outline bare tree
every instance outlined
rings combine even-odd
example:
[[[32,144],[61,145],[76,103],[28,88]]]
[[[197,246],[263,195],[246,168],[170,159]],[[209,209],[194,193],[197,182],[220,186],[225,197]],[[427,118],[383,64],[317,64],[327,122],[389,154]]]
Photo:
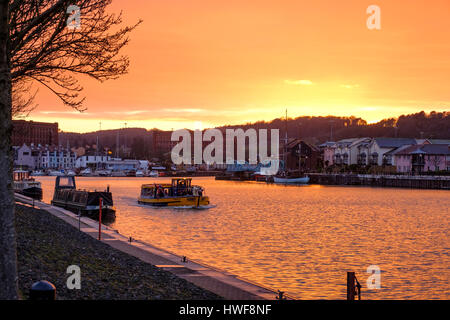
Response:
[[[120,55],[120,51],[129,41],[128,35],[141,21],[131,26],[121,27],[122,21],[121,15],[107,14],[106,9],[112,0],[0,0],[0,183],[0,267],[0,299],[17,299],[17,276],[14,219],[14,200],[12,186],[12,154],[11,149],[12,113],[19,114],[32,109],[34,94],[29,91],[31,82],[40,84],[58,96],[65,105],[80,111],[86,110],[83,105],[84,99],[81,95],[82,87],[79,82],[79,77],[85,75],[101,81],[116,78],[128,72],[129,60],[126,56]],[[81,27],[68,28],[68,23],[73,16],[72,10],[68,10],[70,5],[76,5],[80,9]]]
[[[38,106],[34,102],[38,90],[32,90],[32,81],[21,80],[21,81],[12,82],[12,116],[16,118],[26,117]]]

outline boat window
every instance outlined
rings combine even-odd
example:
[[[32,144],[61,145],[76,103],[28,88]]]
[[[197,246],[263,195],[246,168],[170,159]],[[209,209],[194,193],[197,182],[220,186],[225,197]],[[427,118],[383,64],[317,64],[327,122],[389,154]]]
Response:
[[[153,192],[153,189],[149,188],[143,188],[141,192],[141,195],[144,196],[152,196]]]
[[[73,179],[70,177],[60,177],[59,184],[60,187],[74,187]]]

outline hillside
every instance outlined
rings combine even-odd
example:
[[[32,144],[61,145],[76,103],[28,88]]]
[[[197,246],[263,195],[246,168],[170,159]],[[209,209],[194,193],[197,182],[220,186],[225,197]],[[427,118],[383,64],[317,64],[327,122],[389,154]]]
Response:
[[[333,116],[319,117],[305,116],[294,118],[289,118],[287,122],[288,137],[300,137],[312,143],[317,144],[332,140],[334,141],[352,137],[396,137],[450,139],[450,112],[434,112],[426,113],[422,111],[414,114],[404,115],[397,118],[385,119],[369,125],[364,119],[357,117],[337,117]],[[65,146],[68,140],[71,147],[77,147],[95,144],[98,135],[101,147],[107,147],[114,151],[118,140],[121,148],[129,151],[129,156],[137,158],[148,158],[154,155],[152,151],[153,141],[153,133],[155,129],[149,130],[142,128],[126,128],[128,129],[103,130],[98,132],[82,133],[60,132],[60,143]],[[262,121],[240,125],[224,126],[220,128],[265,128],[269,129],[274,128],[280,129],[280,137],[284,137],[286,122],[282,117],[268,122]]]

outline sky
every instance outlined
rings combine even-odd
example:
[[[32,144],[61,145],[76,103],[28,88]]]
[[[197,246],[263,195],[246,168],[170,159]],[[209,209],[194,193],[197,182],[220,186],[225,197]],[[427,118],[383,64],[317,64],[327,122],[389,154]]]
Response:
[[[124,23],[130,25],[143,18],[143,23],[130,35],[131,41],[123,51],[131,60],[129,73],[116,80],[110,80],[102,83],[86,78],[81,78],[87,111],[80,113],[65,106],[47,89],[40,87],[36,99],[38,106],[27,119],[37,121],[58,122],[60,130],[79,132],[128,127],[157,128],[167,130],[184,128],[201,129],[228,124],[236,124],[283,117],[286,108],[289,117],[308,116],[358,116],[372,123],[385,118],[422,111],[448,111],[450,104],[450,0],[425,1],[421,0],[314,0],[257,0],[114,0],[110,8],[111,13],[123,11]],[[370,5],[380,6],[380,30],[369,30],[366,23],[370,15],[366,11]]]

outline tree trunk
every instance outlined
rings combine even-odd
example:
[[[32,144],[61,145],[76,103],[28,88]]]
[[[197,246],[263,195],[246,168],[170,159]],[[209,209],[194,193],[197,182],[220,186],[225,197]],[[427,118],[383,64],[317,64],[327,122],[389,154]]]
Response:
[[[9,51],[9,7],[8,0],[0,0],[0,253],[0,300],[5,299],[18,299],[17,272],[17,264],[15,234],[14,221],[14,198],[12,186],[12,158],[11,135],[12,130],[11,111],[12,107],[11,94],[11,75]]]

